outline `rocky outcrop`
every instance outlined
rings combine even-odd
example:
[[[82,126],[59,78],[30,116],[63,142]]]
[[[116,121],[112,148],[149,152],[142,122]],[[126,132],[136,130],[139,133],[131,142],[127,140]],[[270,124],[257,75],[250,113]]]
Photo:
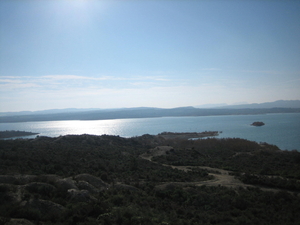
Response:
[[[96,195],[100,192],[100,190],[94,186],[89,183],[85,181],[78,181],[77,186],[80,190],[86,190],[90,192],[91,194]]]
[[[37,176],[25,175],[0,175],[0,190],[2,197],[0,204],[14,205],[16,215],[20,218],[25,218],[23,219],[11,219],[8,224],[31,224],[30,220],[33,218],[37,218],[44,221],[51,220],[57,220],[71,209],[65,207],[70,203],[75,205],[82,204],[92,204],[96,203],[100,192],[107,190],[111,186],[99,178],[89,174],[80,174],[76,176],[64,178],[54,175],[41,175]],[[119,188],[134,191],[138,189],[128,185],[120,186]]]
[[[70,189],[78,189],[78,187],[76,185],[75,181],[70,178],[63,178],[65,179],[60,179],[55,182],[55,186],[59,189],[58,190],[62,192],[66,192]]]
[[[12,219],[9,220],[11,221],[6,222],[5,225],[33,225],[35,224],[26,219],[16,219],[12,218]]]
[[[137,192],[141,191],[141,190],[133,186],[124,184],[116,184],[115,183],[114,188],[122,190],[125,190],[133,192]]]
[[[96,198],[91,195],[90,194],[88,190],[83,190],[69,189],[68,192],[69,200],[72,202],[96,202],[97,200]]]
[[[40,182],[46,183],[53,184],[59,180],[62,179],[62,178],[57,175],[53,174],[42,174],[44,175],[39,175],[36,180]]]
[[[58,217],[62,215],[66,208],[59,204],[55,203],[51,201],[39,199],[31,199],[28,201],[24,201],[19,205],[27,210],[32,210],[30,209],[37,211],[42,214],[47,214],[49,215]]]
[[[101,179],[95,176],[93,176],[89,174],[80,174],[74,177],[75,178],[73,179],[77,181],[77,182],[82,181],[88,182],[90,184],[99,189],[107,189],[109,185],[106,183]]]
[[[34,182],[24,185],[24,189],[31,193],[36,194],[44,195],[48,196],[52,193],[54,193],[57,189],[56,187],[50,184],[39,182]]]
[[[11,184],[25,184],[29,182],[31,182],[38,176],[32,175],[0,175],[0,183]]]

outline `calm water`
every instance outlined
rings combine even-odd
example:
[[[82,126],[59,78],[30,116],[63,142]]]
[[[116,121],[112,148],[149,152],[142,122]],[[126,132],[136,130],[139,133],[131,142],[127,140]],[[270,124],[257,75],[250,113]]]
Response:
[[[176,117],[154,118],[130,119],[101,120],[87,121],[57,121],[35,122],[9,123],[0,123],[0,130],[22,130],[40,133],[40,136],[46,136],[55,137],[68,134],[91,134],[100,135],[104,134],[117,135],[125,137],[139,136],[145,134],[157,134],[164,131],[181,132],[223,131],[218,137],[237,137],[259,142],[265,142],[276,145],[283,150],[291,150],[295,149],[300,150],[300,113],[294,113],[292,114],[274,114],[252,115],[215,116],[195,117]],[[256,127],[248,125],[255,121],[262,121],[267,125],[260,127]]]

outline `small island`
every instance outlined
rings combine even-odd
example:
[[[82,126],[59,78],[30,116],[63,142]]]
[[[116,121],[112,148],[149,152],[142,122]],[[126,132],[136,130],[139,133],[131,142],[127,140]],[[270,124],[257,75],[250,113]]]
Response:
[[[261,126],[265,125],[265,123],[257,121],[255,122],[254,122],[250,125],[255,126]]]
[[[5,138],[9,138],[20,137],[25,136],[38,135],[39,133],[28,132],[24,131],[20,131],[10,130],[11,131],[5,130],[7,131],[0,131],[0,139]]]

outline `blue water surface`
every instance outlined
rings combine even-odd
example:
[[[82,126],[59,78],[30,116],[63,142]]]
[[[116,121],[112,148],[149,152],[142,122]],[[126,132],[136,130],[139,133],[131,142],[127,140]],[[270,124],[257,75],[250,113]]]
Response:
[[[0,130],[18,130],[35,132],[42,136],[56,137],[61,135],[74,134],[86,134],[103,135],[101,134],[117,135],[125,137],[139,136],[145,134],[157,134],[165,131],[176,132],[191,132],[214,131],[222,131],[219,136],[221,138],[232,137],[242,138],[258,142],[265,142],[276,145],[283,150],[300,150],[300,113],[284,113],[280,114],[243,115],[215,116],[185,117],[142,118],[136,119],[93,120],[85,120],[81,121],[77,120],[63,121],[26,122],[12,123],[0,123]],[[250,126],[254,121],[262,121],[266,125],[260,127]],[[36,136],[27,136],[33,138]]]

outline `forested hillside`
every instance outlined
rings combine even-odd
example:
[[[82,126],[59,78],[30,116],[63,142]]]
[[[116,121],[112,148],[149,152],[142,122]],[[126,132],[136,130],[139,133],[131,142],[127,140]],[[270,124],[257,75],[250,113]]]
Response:
[[[150,135],[130,138],[123,138],[116,136],[68,135],[55,138],[39,137],[32,139],[0,140],[0,224],[141,224],[298,224],[300,207],[300,153],[296,151],[281,151],[276,146],[239,139],[219,139],[213,138],[194,140],[189,140]]]

